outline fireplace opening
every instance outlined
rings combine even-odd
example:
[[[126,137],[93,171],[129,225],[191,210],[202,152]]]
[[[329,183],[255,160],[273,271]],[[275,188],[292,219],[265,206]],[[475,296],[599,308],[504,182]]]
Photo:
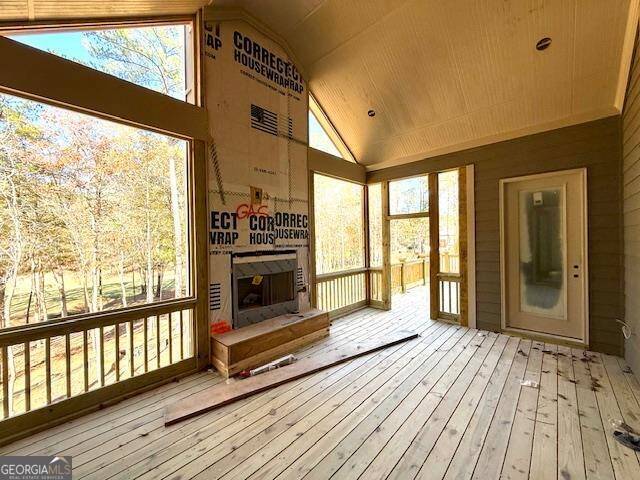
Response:
[[[292,270],[268,275],[255,275],[251,277],[238,279],[238,310],[242,311],[254,308],[258,308],[290,301],[294,300],[294,278]]]
[[[296,287],[296,273],[298,269],[296,251],[280,251],[278,252],[267,252],[243,253],[235,254],[232,258],[233,271],[232,275],[233,301],[233,328],[239,328],[285,314],[297,312],[298,308],[298,297]]]

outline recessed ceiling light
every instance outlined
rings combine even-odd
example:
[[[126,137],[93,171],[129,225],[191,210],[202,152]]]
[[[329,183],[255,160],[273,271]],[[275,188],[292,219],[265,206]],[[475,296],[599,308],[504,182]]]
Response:
[[[367,113],[369,117],[374,117],[376,114],[374,110],[369,110]]]
[[[552,41],[550,37],[545,37],[541,39],[536,43],[536,50],[541,51],[547,49],[550,45]]]

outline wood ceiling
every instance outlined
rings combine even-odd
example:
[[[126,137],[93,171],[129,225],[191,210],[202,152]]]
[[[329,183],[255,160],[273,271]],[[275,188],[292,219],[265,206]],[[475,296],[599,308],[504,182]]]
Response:
[[[210,0],[0,0],[0,20],[8,21],[70,19],[84,19],[168,15],[193,14],[201,7],[210,3]]]
[[[621,110],[637,21],[638,0],[214,0],[216,6],[241,7],[285,39],[308,75],[310,88],[358,161],[371,169],[379,168],[616,114]],[[0,0],[0,21],[79,19],[165,15],[192,13],[211,0]],[[533,47],[541,37],[552,37],[552,45],[541,53]],[[366,114],[371,108],[377,113],[373,119]]]
[[[215,6],[241,7],[285,39],[307,73],[311,90],[359,162],[374,169],[616,114],[621,109],[637,21],[637,0],[291,0],[215,0]],[[544,37],[552,38],[552,45],[542,53],[535,49],[536,42]],[[377,113],[372,119],[366,114],[371,108]]]

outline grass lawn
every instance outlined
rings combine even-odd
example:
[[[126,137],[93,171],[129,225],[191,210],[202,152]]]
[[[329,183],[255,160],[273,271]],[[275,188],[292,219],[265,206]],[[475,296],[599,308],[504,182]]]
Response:
[[[18,280],[16,290],[11,307],[11,325],[22,325],[35,322],[36,304],[35,291],[32,295],[29,322],[26,317],[31,289],[31,279],[29,275],[21,275]],[[65,272],[65,290],[69,315],[86,312],[81,277],[75,272]],[[103,310],[109,310],[123,307],[120,281],[118,274],[103,274],[102,283]],[[52,273],[47,273],[44,280],[47,311],[49,319],[61,317],[60,295],[57,284]],[[142,292],[143,280],[138,272],[135,277],[129,272],[125,282],[128,306],[137,305],[146,303],[146,294]],[[161,292],[163,300],[173,298],[174,292],[174,272],[172,268],[164,273]],[[91,283],[88,287],[88,295],[91,296]]]

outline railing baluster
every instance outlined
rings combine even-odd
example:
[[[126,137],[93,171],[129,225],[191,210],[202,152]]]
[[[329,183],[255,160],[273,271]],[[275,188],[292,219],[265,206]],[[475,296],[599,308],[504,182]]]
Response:
[[[350,289],[351,287],[350,295],[349,304],[355,303],[357,296],[357,283],[358,277],[357,275],[353,275],[349,277]]]
[[[120,379],[120,356],[119,325],[117,322],[114,327],[115,329],[115,336],[114,340],[115,350],[115,380],[117,383]]]
[[[144,363],[144,373],[148,372],[148,318],[145,318],[144,321],[143,337],[144,353],[143,357]]]
[[[168,337],[169,357],[169,365],[173,364],[173,333],[172,328],[173,324],[172,320],[173,316],[173,312],[169,313],[168,320],[168,325],[169,333]]]
[[[88,330],[83,330],[83,353],[84,373],[83,371],[84,377],[84,392],[88,392],[89,388],[89,372],[88,349]]]
[[[69,398],[71,397],[71,345],[70,334],[65,334],[65,365],[66,387],[66,397]]]
[[[24,367],[24,382],[25,404],[25,411],[31,411],[31,370],[30,353],[29,342],[23,343]]]
[[[8,363],[8,349],[12,347],[6,346],[2,348],[2,381],[3,403],[3,418],[8,418],[10,413],[9,410],[9,392]]]
[[[129,358],[130,378],[133,378],[135,375],[134,352],[134,324],[133,320],[128,321],[129,339]]]
[[[328,282],[329,284],[330,294],[329,311],[330,311],[334,310],[335,306],[334,297],[335,291],[334,293],[333,282],[332,280]]]
[[[183,312],[181,309],[179,314],[180,328],[180,360],[184,360],[184,351],[183,330]]]
[[[45,372],[46,398],[47,404],[51,404],[52,392],[51,383],[51,338],[47,337],[45,340]]]
[[[105,386],[105,372],[104,363],[105,359],[104,352],[104,327],[100,326],[98,330],[99,338],[99,350],[100,382],[100,386]]]
[[[156,368],[160,368],[160,319],[159,315],[156,315],[155,321],[156,337]]]

